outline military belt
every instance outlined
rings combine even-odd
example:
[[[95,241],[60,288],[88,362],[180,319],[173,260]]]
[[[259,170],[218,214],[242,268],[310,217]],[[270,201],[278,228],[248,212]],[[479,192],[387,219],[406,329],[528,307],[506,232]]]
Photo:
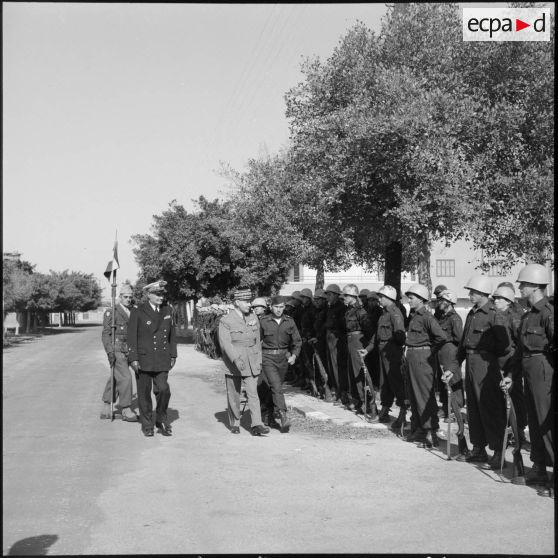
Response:
[[[256,345],[256,341],[254,340],[250,340],[252,341],[232,341],[232,344],[236,346],[252,347]]]
[[[407,350],[430,350],[432,346],[428,345],[426,346],[407,346]]]
[[[277,349],[263,348],[262,347],[262,351],[267,353],[270,354],[281,354],[285,353],[288,349],[288,348]]]
[[[533,356],[543,355],[550,354],[550,352],[544,351],[528,351],[530,352],[525,352],[522,354],[522,358],[529,358]]]
[[[360,330],[357,330],[353,331],[347,332],[347,335],[361,335],[363,332]]]
[[[490,354],[490,352],[485,350],[470,349],[466,349],[466,354],[477,354],[486,355]]]

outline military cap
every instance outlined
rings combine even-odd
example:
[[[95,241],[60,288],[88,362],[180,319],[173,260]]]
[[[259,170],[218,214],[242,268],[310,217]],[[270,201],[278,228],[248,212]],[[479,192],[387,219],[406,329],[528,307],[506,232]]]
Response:
[[[145,286],[144,286],[142,290],[146,293],[162,293],[165,291],[165,287],[167,284],[167,282],[163,280],[160,280],[153,282]]]
[[[300,291],[300,295],[304,297],[312,298],[312,292],[309,288],[305,288]]]
[[[285,297],[280,295],[276,295],[272,297],[271,296],[271,300],[270,305],[275,306],[273,305],[278,305],[286,303],[285,302]]]
[[[250,289],[237,289],[233,294],[233,300],[236,300],[251,301],[253,297]]]
[[[324,290],[319,288],[315,290],[314,298],[328,299],[327,298]]]
[[[360,290],[359,297],[366,298],[369,296],[370,292],[368,289],[364,288],[365,289]]]
[[[121,286],[120,291],[120,295],[124,295],[124,294],[128,295],[132,295],[133,293],[133,291],[131,286],[129,283],[125,283]]]
[[[326,294],[327,292],[331,292],[339,295],[341,294],[341,290],[339,286],[336,284],[330,284],[325,290]]]

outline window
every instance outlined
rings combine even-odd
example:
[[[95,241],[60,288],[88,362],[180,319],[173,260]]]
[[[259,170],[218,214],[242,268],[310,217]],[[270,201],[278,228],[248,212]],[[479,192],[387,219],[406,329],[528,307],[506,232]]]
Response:
[[[436,259],[436,277],[455,277],[455,259],[447,260],[442,260]]]
[[[88,312],[84,312],[82,316],[82,319],[85,320],[89,320],[89,314]]]
[[[303,279],[302,265],[298,264],[294,266],[293,279],[294,282],[301,282]]]

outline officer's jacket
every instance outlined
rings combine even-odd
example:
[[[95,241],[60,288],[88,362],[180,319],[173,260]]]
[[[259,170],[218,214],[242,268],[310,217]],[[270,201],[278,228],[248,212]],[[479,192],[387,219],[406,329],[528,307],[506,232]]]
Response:
[[[316,338],[320,339],[324,339],[326,334],[326,328],[327,308],[325,305],[324,307],[315,309],[315,318],[313,326]]]
[[[446,313],[438,312],[434,312],[434,318],[440,326],[446,338],[447,342],[439,347],[437,355],[439,364],[443,366],[444,370],[449,370],[453,372],[453,376],[449,383],[452,385],[461,380],[461,370],[457,358],[457,350],[463,334],[463,323],[461,318],[453,308]]]
[[[293,319],[289,316],[283,315],[278,324],[273,315],[266,316],[260,320],[260,332],[263,349],[286,349],[292,354],[298,356],[300,353],[302,342],[299,332]]]
[[[369,353],[374,346],[382,347],[388,343],[396,344],[401,347],[405,345],[406,338],[404,320],[403,316],[396,304],[392,304],[382,309],[382,314],[378,320],[377,330],[366,349]]]
[[[490,301],[480,308],[474,307],[470,310],[466,318],[463,336],[458,348],[458,359],[460,363],[465,359],[468,350],[494,355],[498,360],[500,368],[503,368],[507,359],[511,356],[509,336],[505,318],[500,311],[499,313],[493,303]]]
[[[317,310],[312,303],[307,306],[302,306],[300,316],[300,333],[303,338],[309,339],[315,336],[315,331],[314,326],[315,318]]]
[[[406,340],[406,346],[411,347],[432,346],[437,349],[447,342],[447,338],[439,324],[430,311],[425,305],[411,312],[408,326],[408,330]]]
[[[128,341],[129,351],[128,362],[138,361],[140,369],[154,372],[169,371],[171,367],[171,358],[177,358],[177,346],[171,308],[167,305],[160,306],[159,312],[154,311],[149,302],[141,303],[137,308],[132,309],[128,325]]]
[[[231,309],[227,315],[221,317],[218,329],[218,337],[223,361],[227,367],[231,376],[257,376],[261,373],[262,359],[260,336],[260,323],[269,316],[265,316],[260,319],[252,312],[245,317],[235,309]],[[244,365],[244,370],[240,370],[237,365],[240,358]]]
[[[117,351],[127,354],[128,350],[127,339],[128,326],[129,318],[129,314],[123,306],[119,303],[115,305],[115,348],[112,344],[112,308],[109,308],[104,314],[102,334],[102,342],[106,352],[109,353],[113,353]],[[130,307],[130,311],[136,307]]]
[[[367,309],[370,325],[372,335],[376,335],[379,319],[383,312],[381,306],[376,305],[371,309]]]
[[[344,334],[346,333],[344,316],[347,309],[345,305],[342,301],[338,299],[333,305],[327,305],[326,320],[325,324],[326,330],[334,331],[340,334]]]
[[[530,308],[522,317],[519,328],[519,355],[522,356],[540,352],[549,353],[555,350],[554,341],[554,308],[546,296]]]
[[[367,344],[372,336],[371,326],[369,316],[365,309],[361,307],[353,306],[346,309],[345,316],[345,328],[347,333],[358,331],[362,331],[363,335],[363,344]]]

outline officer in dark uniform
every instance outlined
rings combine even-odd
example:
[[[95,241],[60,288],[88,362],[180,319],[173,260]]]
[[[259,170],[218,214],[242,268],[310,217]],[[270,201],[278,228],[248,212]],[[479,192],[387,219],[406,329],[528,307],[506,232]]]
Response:
[[[440,403],[442,404],[442,415],[447,419],[447,391],[442,380],[441,369],[438,362],[436,362],[435,373],[436,371],[436,391],[438,394]],[[440,284],[435,287],[433,291],[433,298],[431,302],[434,317],[438,320],[443,314],[439,308],[438,303],[439,295],[447,289],[446,285]],[[437,354],[435,358],[437,359]]]
[[[299,332],[294,321],[291,317],[284,314],[285,305],[283,296],[274,296],[271,300],[271,313],[260,320],[260,333],[262,344],[262,363],[263,371],[270,386],[272,401],[267,401],[267,408],[272,409],[274,405],[279,411],[281,420],[281,432],[288,432],[290,427],[290,421],[288,420],[286,403],[282,390],[282,385],[289,365],[293,365],[299,356],[302,342]]]
[[[406,335],[405,330],[404,318],[396,303],[397,297],[397,292],[395,288],[385,284],[378,292],[380,306],[382,307],[382,314],[378,321],[377,330],[366,348],[366,352],[371,352],[373,348],[377,348],[379,356],[381,409],[377,419],[380,423],[390,423],[389,412],[394,399],[400,408],[399,416],[391,427],[395,429],[400,427],[405,419],[406,412],[405,405],[405,393],[401,368]]]
[[[284,314],[292,318],[293,319],[298,330],[300,333],[300,322],[302,302],[300,296],[300,291],[295,290],[289,297],[285,297],[284,300],[285,305]],[[304,375],[300,360],[298,358],[293,365],[289,365],[286,378],[293,386],[303,388],[307,387],[307,381]]]
[[[419,442],[419,447],[437,447],[439,443],[436,433],[439,426],[435,393],[435,380],[436,376],[433,352],[446,343],[446,337],[440,326],[427,306],[429,299],[428,287],[418,284],[410,287],[405,293],[408,298],[411,309],[406,340],[406,354],[409,370],[410,390],[412,414],[415,418],[413,422],[416,428],[406,440],[412,442]]]
[[[316,289],[314,295],[313,301],[315,309],[313,329],[315,335],[309,341],[322,363],[325,370],[327,362],[326,318],[327,316],[327,298],[323,289]],[[324,399],[327,403],[332,401],[332,391],[335,387],[335,383],[330,383],[330,377],[325,381],[321,374],[316,374],[316,380],[323,394]]]
[[[102,340],[111,368],[114,364],[114,387],[110,386],[112,377],[108,379],[102,398],[104,404],[100,419],[111,419],[111,392],[113,392],[113,404],[119,398],[123,421],[138,422],[137,414],[130,409],[132,398],[133,382],[128,363],[128,355],[127,332],[133,294],[131,286],[126,283],[120,288],[120,300],[115,306],[115,344],[112,343],[112,307],[105,312],[103,321]]]
[[[167,410],[171,394],[168,382],[168,374],[175,364],[177,356],[177,346],[171,308],[164,301],[166,281],[161,280],[146,285],[143,289],[147,296],[147,301],[141,304],[131,312],[128,329],[129,361],[137,376],[138,401],[143,434],[149,437],[154,435],[152,402],[151,397],[153,385],[157,403],[155,425],[164,436],[172,436],[171,426],[167,419]]]
[[[452,393],[451,405],[458,424],[458,432],[457,432],[459,455],[466,457],[470,454],[464,434],[464,422],[461,416],[460,410],[464,405],[464,388],[461,367],[457,359],[457,350],[463,334],[463,323],[461,318],[454,307],[457,302],[457,298],[455,294],[447,289],[437,295],[437,306],[434,316],[437,320],[446,337],[448,342],[440,347],[436,356],[438,367],[441,363],[443,368],[442,380],[444,383],[449,382]],[[446,393],[445,404],[447,409],[447,389],[441,389],[441,393]]]
[[[338,285],[334,284],[330,284],[325,290],[328,303],[327,308],[325,328],[326,328],[327,352],[327,366],[328,374],[331,383],[335,385],[334,405],[341,406],[348,402],[347,396],[349,391],[348,378],[346,368],[347,351],[345,321],[344,316],[346,309],[344,303],[340,299],[341,291]]]
[[[458,456],[456,460],[464,460],[468,462],[484,463],[483,468],[498,469],[500,465],[506,420],[505,415],[505,404],[500,387],[501,376],[499,371],[504,368],[507,360],[511,355],[508,351],[509,341],[504,319],[498,314],[493,302],[488,297],[492,290],[490,278],[480,275],[470,278],[465,288],[469,290],[469,297],[474,306],[467,315],[462,339],[458,349],[458,361],[460,366],[464,359],[466,363],[465,381],[467,401],[467,411],[470,439],[474,449],[468,457]],[[485,449],[486,443],[494,452],[489,460]]]
[[[367,303],[365,307],[368,313],[370,324],[370,330],[373,337],[376,333],[380,316],[383,314],[383,310],[379,303],[379,298],[377,292],[373,291],[369,291],[367,298]],[[365,357],[365,363],[370,372],[370,373],[374,386],[380,386],[379,354],[376,345]]]
[[[531,447],[531,460],[534,464],[530,475],[526,479],[527,484],[547,484],[539,491],[539,495],[554,497],[554,472],[548,483],[547,478],[546,466],[554,466],[554,387],[555,349],[554,308],[544,293],[549,281],[547,268],[539,264],[529,264],[521,270],[517,279],[521,295],[529,302],[529,309],[521,319],[519,334],[519,353],[524,378],[527,404],[527,414]]]
[[[362,366],[362,356],[360,352],[369,342],[372,334],[368,314],[360,302],[358,287],[352,283],[343,287],[343,299],[347,309],[345,313],[345,327],[347,338],[347,369],[349,381],[349,401],[347,406],[348,410],[356,410],[358,414],[366,414],[369,410],[364,407],[365,398],[364,394],[365,384],[364,372]],[[371,400],[370,407],[375,403]]]

